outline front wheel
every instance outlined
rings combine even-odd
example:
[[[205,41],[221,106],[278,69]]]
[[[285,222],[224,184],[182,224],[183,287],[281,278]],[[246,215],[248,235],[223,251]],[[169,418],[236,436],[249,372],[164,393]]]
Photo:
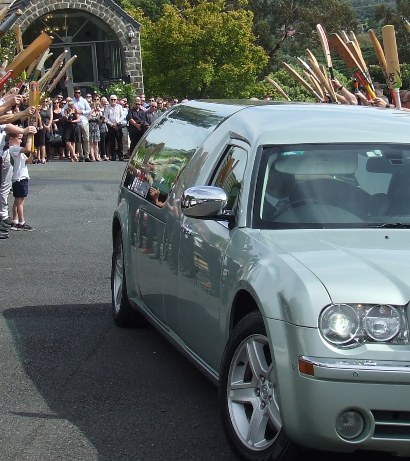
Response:
[[[131,307],[128,296],[127,291],[126,277],[124,263],[123,245],[121,232],[117,234],[114,243],[114,248],[112,257],[111,280],[112,304],[114,321],[118,326],[125,327],[132,327],[137,325],[141,319],[140,315]]]
[[[228,439],[234,451],[241,459],[249,461],[285,461],[297,459],[297,448],[288,438],[283,430],[276,382],[269,343],[262,318],[258,312],[253,312],[242,319],[234,329],[227,345],[222,362],[220,395],[223,426]]]

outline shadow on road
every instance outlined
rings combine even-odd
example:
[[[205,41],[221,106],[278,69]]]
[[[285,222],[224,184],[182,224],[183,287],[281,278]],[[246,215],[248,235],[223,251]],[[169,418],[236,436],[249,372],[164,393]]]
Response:
[[[178,460],[235,460],[222,433],[218,409],[217,389],[191,364],[151,327],[131,330],[118,328],[113,325],[108,304],[89,305],[33,306],[7,310],[3,312],[26,374],[48,406],[48,411],[12,411],[13,416],[43,420],[64,420],[75,426],[81,437],[73,440],[73,431],[60,437],[68,444],[84,444],[83,436],[96,453],[95,460],[167,461]],[[302,460],[339,461],[389,460],[387,455],[343,455],[306,453]]]
[[[217,408],[217,389],[151,327],[131,330],[117,328],[113,325],[110,314],[110,305],[94,305],[34,306],[7,310],[3,313],[13,337],[20,359],[26,373],[48,405],[50,412],[21,412],[19,416],[48,419],[64,419],[76,426],[98,453],[96,460],[234,460],[223,436]]]

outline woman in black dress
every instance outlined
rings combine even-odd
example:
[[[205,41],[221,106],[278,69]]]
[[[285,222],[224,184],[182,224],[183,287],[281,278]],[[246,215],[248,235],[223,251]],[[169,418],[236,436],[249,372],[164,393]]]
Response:
[[[53,143],[52,148],[55,154],[57,154],[60,159],[65,159],[65,150],[63,134],[63,124],[64,120],[63,118],[63,114],[59,98],[55,98],[53,101],[53,134],[56,135],[56,134],[60,135],[62,139],[61,143]]]
[[[77,125],[80,120],[80,116],[75,107],[73,101],[70,101],[65,111],[64,118],[64,127],[63,136],[65,140],[66,148],[71,162],[78,162],[78,157],[75,151],[75,145],[78,134],[77,133]]]

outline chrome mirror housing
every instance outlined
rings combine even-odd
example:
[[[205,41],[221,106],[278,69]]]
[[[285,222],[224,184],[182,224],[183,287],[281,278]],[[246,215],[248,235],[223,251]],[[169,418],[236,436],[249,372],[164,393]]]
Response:
[[[197,218],[213,218],[218,217],[223,220],[224,209],[227,203],[227,196],[225,192],[222,188],[211,186],[200,186],[188,188],[183,194],[181,200],[181,208],[184,215],[188,217]]]

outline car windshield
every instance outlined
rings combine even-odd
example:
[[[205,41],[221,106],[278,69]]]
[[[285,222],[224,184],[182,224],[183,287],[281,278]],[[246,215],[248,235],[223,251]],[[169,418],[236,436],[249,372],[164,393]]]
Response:
[[[263,148],[260,163],[256,188],[255,208],[253,212],[253,226],[257,228],[337,228],[360,227],[392,227],[399,228],[410,227],[410,145],[396,144],[344,144],[338,145],[311,144],[307,145],[269,146]]]

